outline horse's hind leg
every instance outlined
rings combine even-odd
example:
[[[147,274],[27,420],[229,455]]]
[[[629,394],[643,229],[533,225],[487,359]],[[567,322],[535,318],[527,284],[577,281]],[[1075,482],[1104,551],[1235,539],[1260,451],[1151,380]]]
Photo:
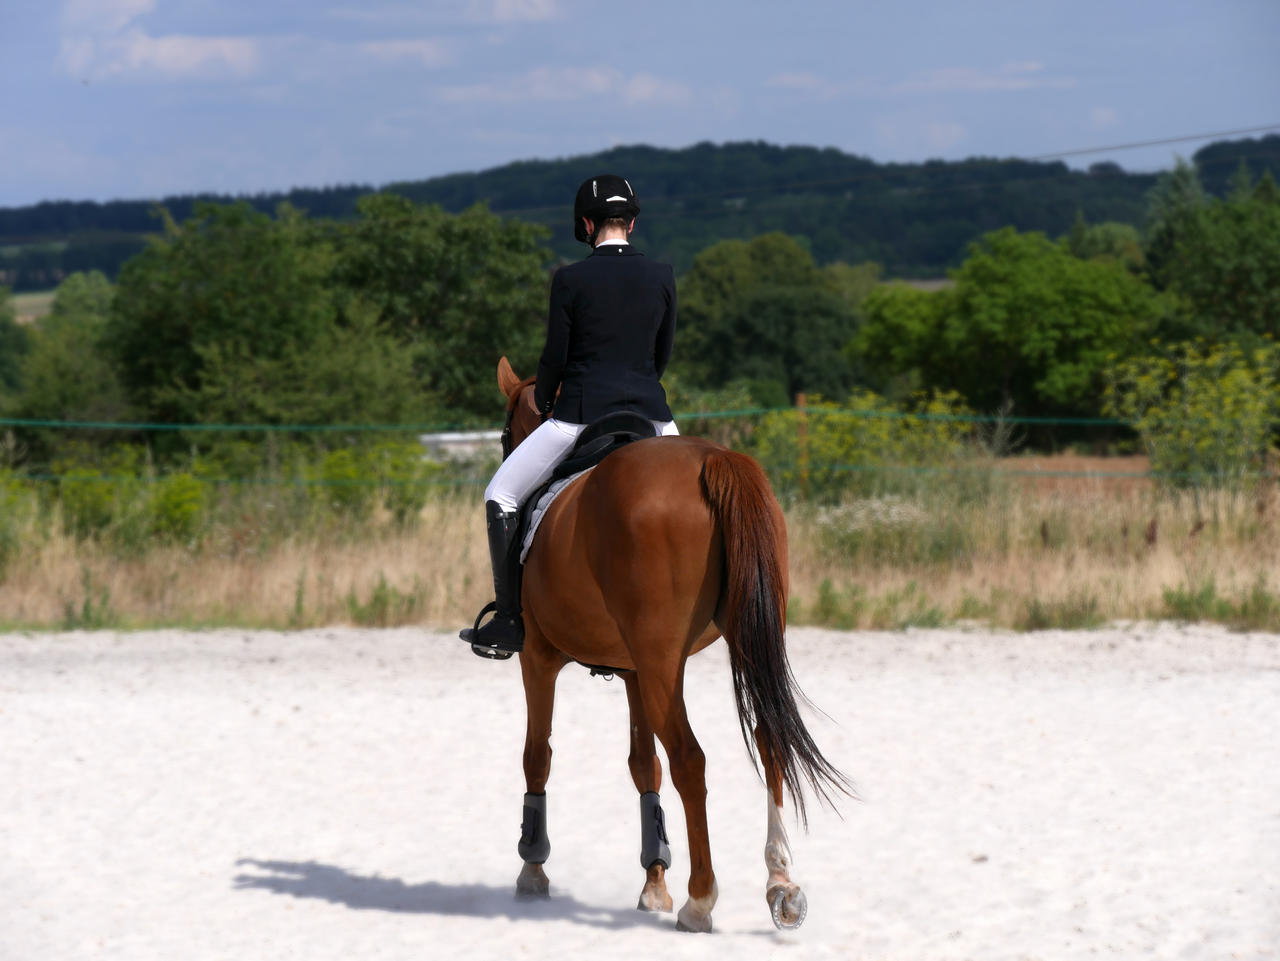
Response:
[[[780,928],[795,928],[802,924],[807,913],[807,901],[799,886],[793,883],[789,873],[792,857],[782,812],[783,780],[781,769],[769,753],[757,727],[756,742],[764,771],[768,794],[767,838],[764,853],[768,876],[766,884],[766,900],[769,905],[775,925]]]
[[[663,814],[658,798],[662,778],[661,765],[655,749],[654,734],[645,714],[635,673],[627,672],[622,675],[627,690],[630,718],[630,749],[628,764],[637,790],[641,796],[641,865],[646,871],[646,881],[637,905],[640,910],[668,912],[672,910],[673,902],[666,885],[665,873],[670,864],[670,853]]]
[[[527,727],[523,761],[526,785],[519,852],[524,864],[516,883],[517,897],[546,897],[549,893],[549,881],[542,866],[549,856],[550,846],[546,826],[546,783],[549,777],[552,753],[550,739],[556,679],[565,662],[562,656],[536,634],[526,638],[526,645],[520,656],[527,711]]]
[[[711,859],[706,807],[705,756],[690,726],[683,699],[683,665],[678,663],[663,669],[640,674],[638,681],[644,713],[666,750],[673,782],[680,795],[685,810],[690,859],[689,898],[677,914],[677,929],[707,933],[712,929],[711,913],[718,895]],[[635,645],[632,650],[645,648]]]

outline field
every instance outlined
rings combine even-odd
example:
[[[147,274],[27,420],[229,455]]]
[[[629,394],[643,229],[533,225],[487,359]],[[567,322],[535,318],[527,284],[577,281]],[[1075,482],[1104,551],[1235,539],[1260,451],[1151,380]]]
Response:
[[[787,509],[791,557],[791,622],[842,628],[898,629],[969,622],[1013,629],[1094,627],[1115,620],[1155,619],[1214,620],[1242,628],[1280,630],[1280,505],[1274,485],[1247,493],[1181,494],[1158,493],[1141,475],[1142,462],[1018,458],[1017,473],[973,496],[944,482],[927,494],[854,499],[830,508],[797,503]],[[481,510],[475,488],[430,498],[411,527],[401,527],[379,512],[342,523],[280,522],[282,492],[268,487],[208,525],[197,544],[163,544],[143,533],[132,540],[76,539],[55,519],[32,520],[8,533],[11,549],[0,591],[0,626],[15,628],[218,626],[293,628],[329,625],[457,627],[468,624],[491,590]],[[1100,468],[1103,476],[1080,476],[1082,468]]]
[[[19,323],[31,323],[48,313],[51,308],[55,291],[47,291],[20,293],[12,295],[11,299],[15,312],[16,318]]]
[[[678,935],[672,917],[633,909],[640,886],[638,807],[626,764],[625,689],[570,669],[560,679],[548,804],[551,900],[529,903],[512,899],[522,791],[523,701],[517,665],[479,661],[451,633],[340,628],[282,634],[240,631],[0,635],[0,954],[15,961],[442,958],[923,959],[1269,959],[1280,941],[1277,798],[1280,794],[1280,636],[1163,624],[1029,635],[973,630],[844,633],[793,627],[787,642],[798,681],[821,710],[807,719],[821,750],[855,781],[861,797],[833,812],[811,803],[809,833],[791,823],[794,879],[808,892],[809,919],[797,932],[775,932],[764,901],[765,794],[740,742],[723,644],[689,661],[686,685],[692,723],[707,756],[708,815],[719,896],[712,935]],[[669,784],[662,792],[673,856],[669,885],[679,908],[690,869],[682,806]]]

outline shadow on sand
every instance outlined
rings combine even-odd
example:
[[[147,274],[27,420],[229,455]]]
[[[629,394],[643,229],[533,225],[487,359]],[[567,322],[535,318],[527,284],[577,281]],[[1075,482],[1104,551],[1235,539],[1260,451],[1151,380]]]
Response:
[[[586,904],[569,895],[553,892],[549,899],[516,899],[513,885],[501,888],[480,884],[444,884],[432,881],[412,885],[398,879],[359,875],[336,866],[317,863],[248,859],[236,861],[237,866],[266,873],[240,873],[233,879],[236,890],[261,890],[297,897],[323,900],[361,910],[527,920],[566,920],[598,928],[617,929],[632,927],[666,929],[674,923],[669,915],[652,914],[632,909],[615,909]]]

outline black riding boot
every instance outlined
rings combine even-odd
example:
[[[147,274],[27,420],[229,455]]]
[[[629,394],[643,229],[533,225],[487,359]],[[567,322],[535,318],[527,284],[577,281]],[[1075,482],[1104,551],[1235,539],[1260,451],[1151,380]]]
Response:
[[[518,512],[504,512],[496,501],[487,501],[485,505],[489,548],[494,581],[495,602],[484,606],[474,627],[460,631],[460,637],[471,644],[476,655],[496,659],[505,659],[523,650],[524,628],[521,614],[520,593],[521,564],[519,558],[519,545],[514,540],[518,532]],[[495,611],[494,617],[482,626],[478,625],[481,616],[491,610]]]

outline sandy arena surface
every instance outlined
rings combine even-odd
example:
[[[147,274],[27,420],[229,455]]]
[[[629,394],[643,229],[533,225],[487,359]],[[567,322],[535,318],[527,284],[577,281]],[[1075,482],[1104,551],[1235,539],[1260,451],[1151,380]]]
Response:
[[[1280,957],[1280,637],[1194,626],[1134,625],[1080,633],[1001,634],[975,630],[845,633],[796,628],[788,635],[794,668],[808,694],[830,717],[811,715],[810,728],[828,756],[854,779],[864,799],[834,812],[812,806],[809,834],[793,827],[794,876],[809,894],[809,920],[798,932],[775,932],[764,902],[765,797],[738,735],[723,644],[692,660],[686,680],[693,721],[708,758],[709,813],[720,895],[711,936],[675,934],[673,916],[639,914],[638,805],[626,768],[625,688],[569,668],[560,681],[549,806],[551,900],[532,904],[513,900],[522,782],[523,700],[516,663],[484,663],[448,634],[342,629],[283,634],[224,631],[0,636],[0,961],[519,958],[1181,959],[1252,959]],[[676,863],[668,876],[677,907],[684,901],[688,862],[682,808],[670,785],[663,795]]]

